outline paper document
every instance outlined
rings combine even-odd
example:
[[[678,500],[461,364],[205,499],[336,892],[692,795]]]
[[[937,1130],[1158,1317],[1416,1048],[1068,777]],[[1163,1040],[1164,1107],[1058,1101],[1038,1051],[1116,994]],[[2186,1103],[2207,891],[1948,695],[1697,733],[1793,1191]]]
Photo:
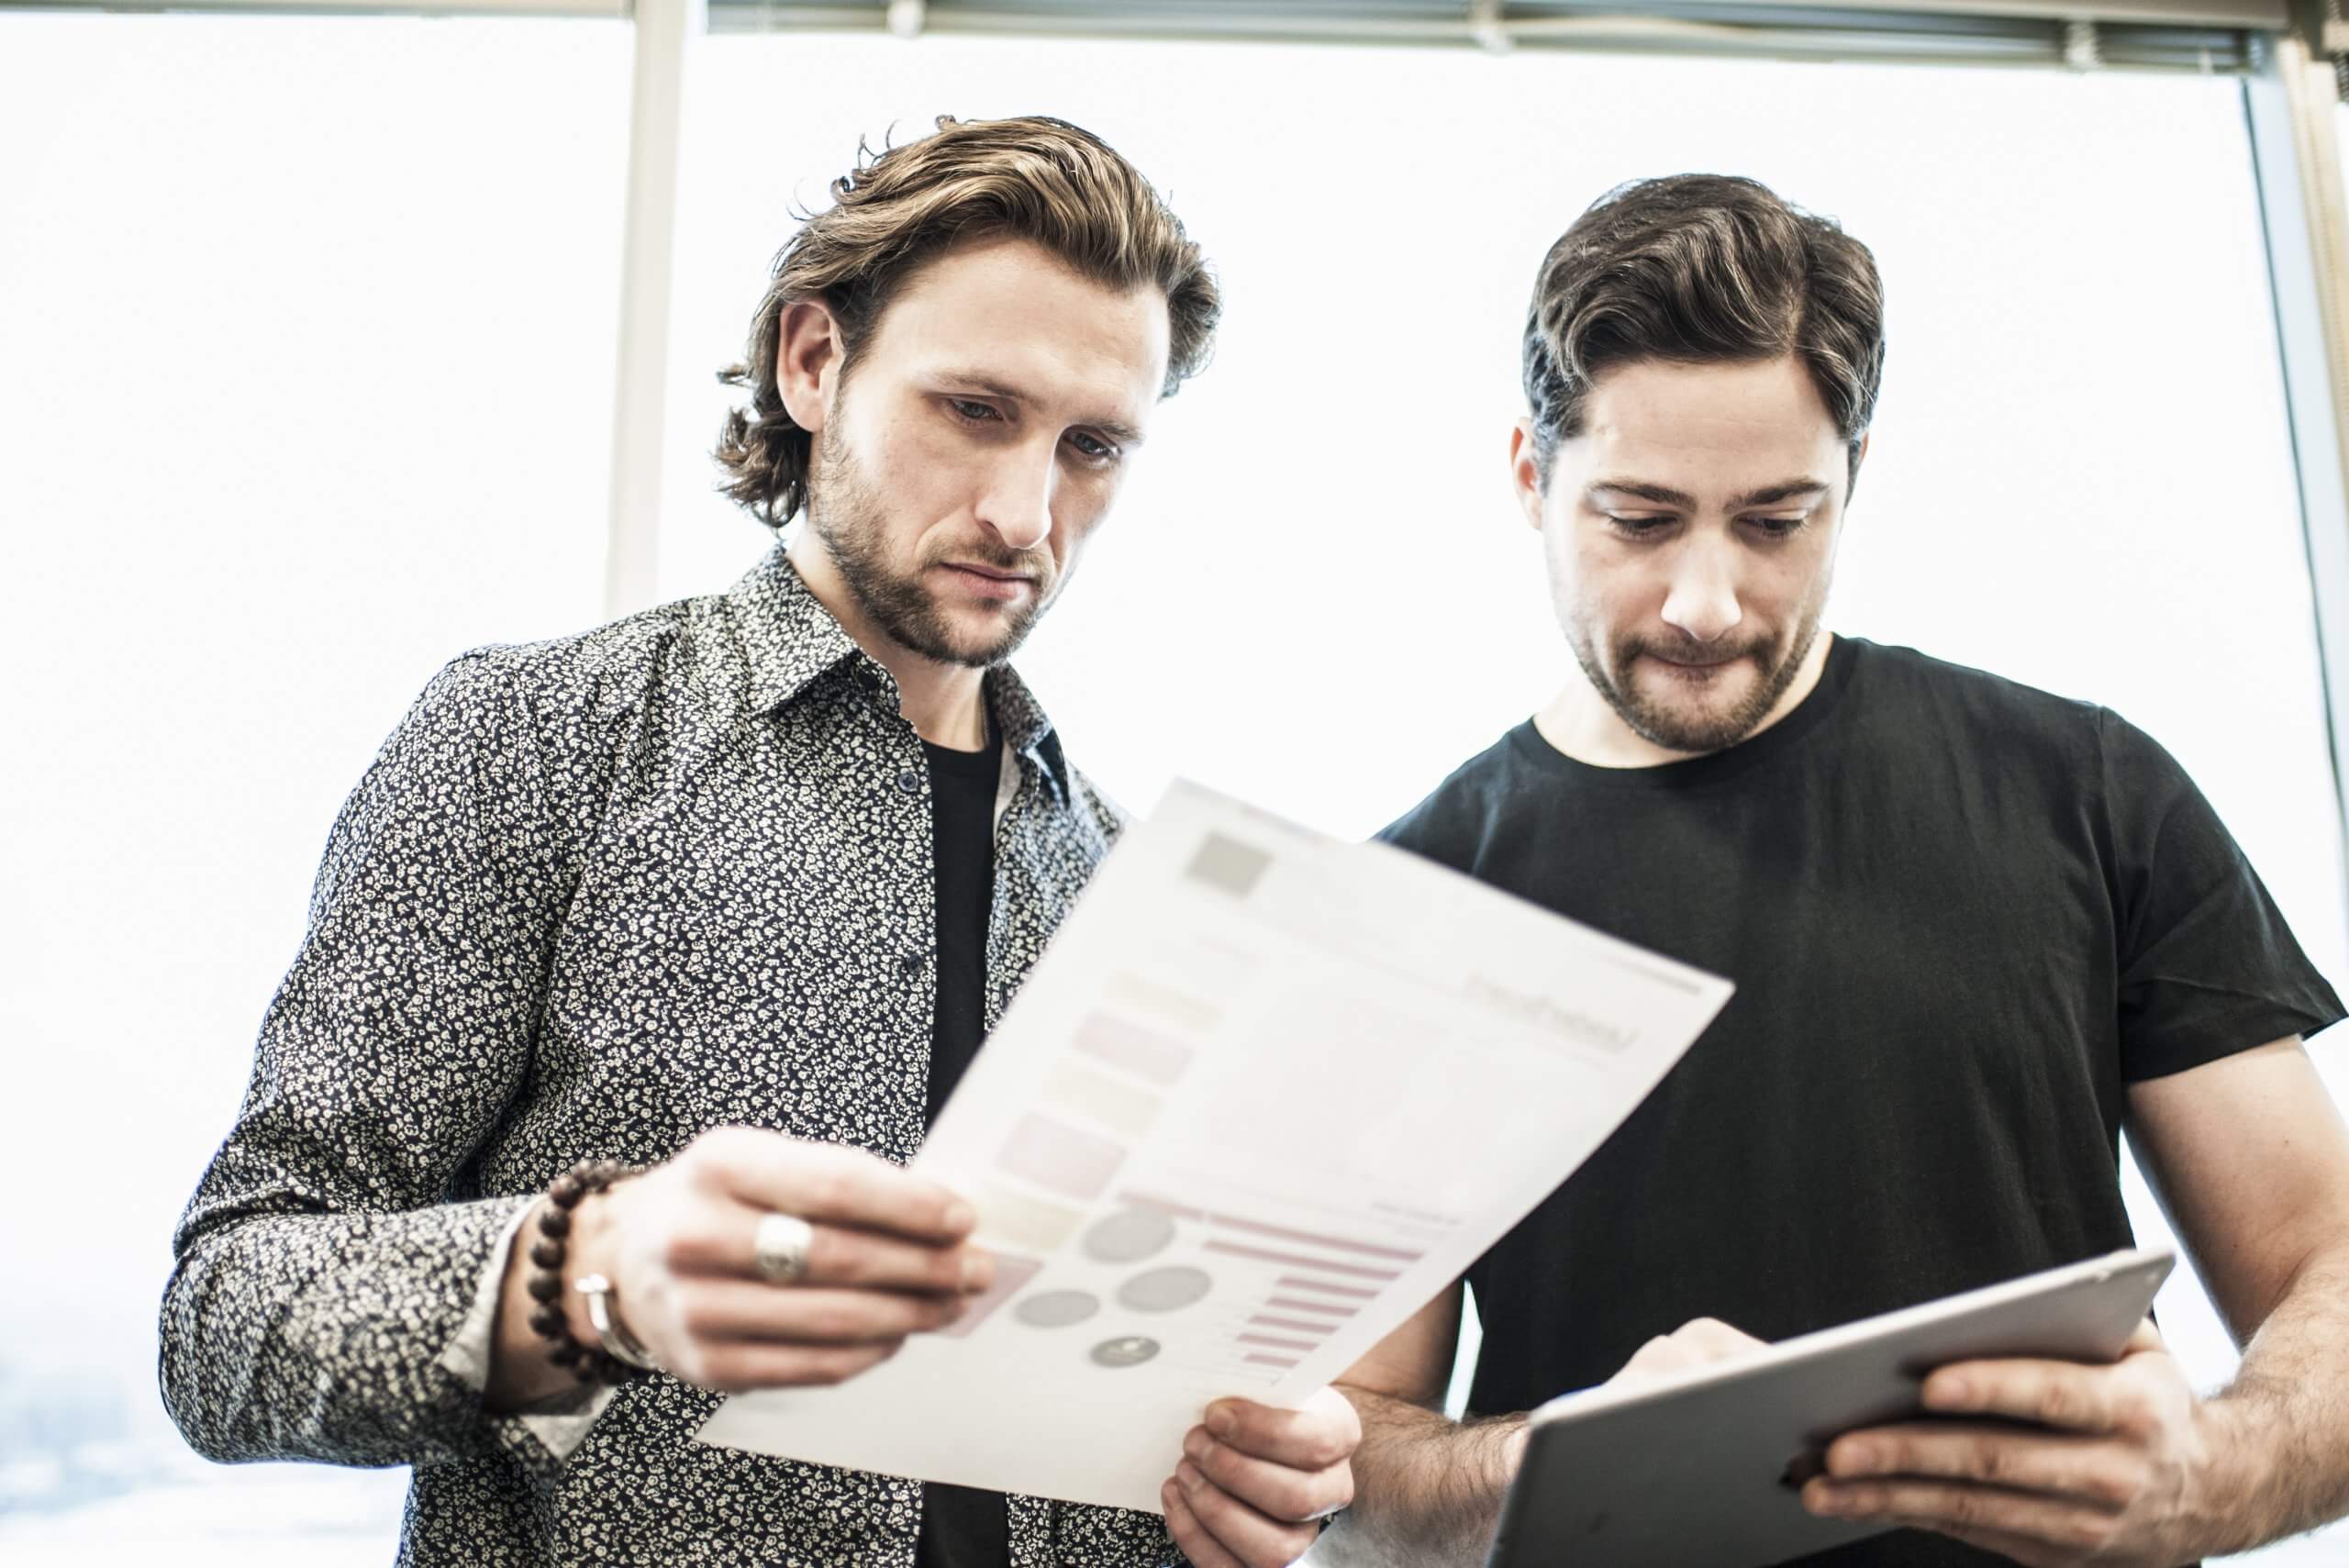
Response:
[[[735,1396],[701,1429],[702,1440],[839,1466],[1151,1512],[1206,1404],[1227,1395],[1292,1407],[1332,1379],[1457,1277],[1586,1158],[1672,1066],[1731,995],[1728,983],[1613,940],[1398,850],[1329,840],[1194,785],[1180,784],[1108,856],[944,1110],[913,1167],[973,1200],[997,1281],[949,1331],[912,1337],[894,1359],[841,1386]]]

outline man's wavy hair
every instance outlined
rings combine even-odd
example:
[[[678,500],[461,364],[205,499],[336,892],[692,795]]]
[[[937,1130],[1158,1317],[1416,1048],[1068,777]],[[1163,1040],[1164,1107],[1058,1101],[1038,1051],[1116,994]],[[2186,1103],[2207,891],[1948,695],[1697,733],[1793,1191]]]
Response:
[[[1588,390],[1610,367],[1642,359],[1702,364],[1800,357],[1847,446],[1853,483],[1880,387],[1886,351],[1881,284],[1871,251],[1831,219],[1804,213],[1751,179],[1709,174],[1686,174],[1626,183],[1601,197],[1551,247],[1537,275],[1522,341],[1522,383],[1531,406],[1537,471],[1546,486],[1557,443],[1581,434]]]
[[[934,134],[876,152],[861,145],[855,170],[832,183],[833,207],[809,217],[774,260],[771,284],[754,317],[743,361],[720,372],[721,383],[749,389],[749,406],[729,413],[714,455],[729,475],[722,491],[774,528],[788,523],[806,505],[813,438],[786,413],[778,392],[776,361],[782,317],[797,301],[818,298],[829,307],[842,334],[844,374],[898,290],[923,265],[961,242],[1010,236],[1038,243],[1082,276],[1119,290],[1155,285],[1169,303],[1170,352],[1163,395],[1171,395],[1206,363],[1220,311],[1219,288],[1199,248],[1155,191],[1128,161],[1090,132],[1057,119],[1037,117],[963,122],[941,116]]]

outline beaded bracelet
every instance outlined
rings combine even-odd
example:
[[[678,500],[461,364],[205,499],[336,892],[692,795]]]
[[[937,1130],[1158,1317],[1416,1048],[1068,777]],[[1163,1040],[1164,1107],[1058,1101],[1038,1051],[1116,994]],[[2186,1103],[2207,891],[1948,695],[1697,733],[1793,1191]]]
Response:
[[[528,1255],[531,1267],[525,1288],[538,1305],[529,1320],[531,1329],[549,1343],[549,1360],[568,1371],[582,1385],[599,1382],[618,1385],[639,1373],[601,1349],[582,1344],[571,1335],[563,1306],[563,1273],[573,1210],[587,1195],[607,1191],[616,1183],[637,1173],[630,1167],[608,1160],[583,1161],[554,1180],[535,1219],[537,1234]]]

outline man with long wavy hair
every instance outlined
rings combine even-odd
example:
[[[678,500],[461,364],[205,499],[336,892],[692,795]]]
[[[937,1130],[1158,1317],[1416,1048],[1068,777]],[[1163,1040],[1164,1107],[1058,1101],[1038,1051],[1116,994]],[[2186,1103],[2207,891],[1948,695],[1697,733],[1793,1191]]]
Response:
[[[1064,586],[1119,492],[1159,402],[1205,362],[1219,301],[1197,246],[1130,164],[1076,127],[1039,118],[955,124],[863,161],[782,252],[733,382],[750,393],[719,442],[729,494],[778,529],[804,510],[807,525],[729,593],[666,606],[573,639],[469,653],[435,679],[349,801],[327,850],[305,943],[265,1022],[246,1104],[184,1216],[161,1321],[165,1398],[189,1441],[211,1457],[416,1466],[401,1561],[458,1565],[553,1562],[1155,1566],[1181,1549],[1201,1568],[1290,1562],[1347,1495],[1355,1418],[1341,1402],[1293,1413],[1229,1400],[1205,1412],[1194,1445],[1244,1416],[1248,1471],[1210,1479],[1171,1452],[1165,1518],[940,1487],[704,1446],[691,1437],[726,1391],[836,1383],[874,1366],[913,1333],[948,1328],[993,1280],[966,1203],[899,1169],[1121,826],[1006,661]]]

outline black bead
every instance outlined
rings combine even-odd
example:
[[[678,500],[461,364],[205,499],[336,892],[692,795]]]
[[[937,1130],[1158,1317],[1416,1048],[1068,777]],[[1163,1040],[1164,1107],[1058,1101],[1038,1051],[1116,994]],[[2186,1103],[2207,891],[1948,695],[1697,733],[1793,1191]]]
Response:
[[[566,1250],[562,1242],[550,1240],[542,1240],[533,1244],[529,1255],[532,1262],[539,1268],[551,1271],[559,1270],[565,1261]]]
[[[579,1202],[585,1190],[585,1185],[575,1173],[567,1173],[555,1180],[549,1189],[549,1198],[560,1209],[569,1209]]]
[[[551,1361],[556,1365],[567,1367],[576,1365],[585,1352],[578,1344],[566,1340],[551,1348],[548,1353]]]
[[[551,1304],[561,1296],[562,1286],[560,1277],[551,1273],[534,1273],[526,1281],[526,1289],[532,1297],[543,1304]]]
[[[541,1213],[538,1222],[540,1230],[549,1238],[559,1240],[568,1237],[571,1227],[571,1220],[568,1214],[558,1208],[553,1208]]]
[[[567,1329],[567,1320],[563,1312],[549,1305],[531,1314],[529,1321],[530,1328],[541,1337],[551,1340],[561,1339]]]

